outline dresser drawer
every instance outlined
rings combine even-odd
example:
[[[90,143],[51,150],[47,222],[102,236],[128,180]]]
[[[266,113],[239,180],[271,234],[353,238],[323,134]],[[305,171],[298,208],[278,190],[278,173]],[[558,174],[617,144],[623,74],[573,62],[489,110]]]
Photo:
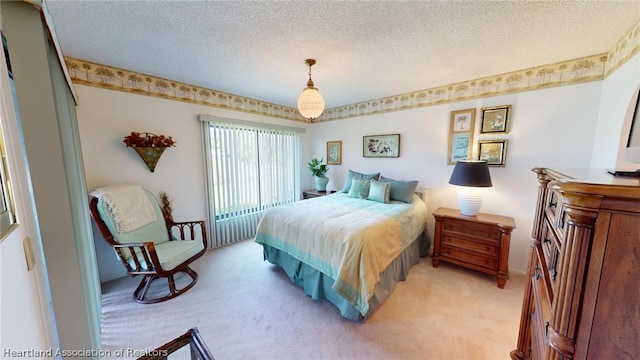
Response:
[[[540,260],[542,271],[546,272],[546,276],[548,282],[549,291],[552,295],[555,288],[556,280],[558,276],[558,271],[561,265],[560,263],[561,259],[559,256],[560,252],[560,243],[556,236],[556,234],[552,229],[548,223],[544,223],[542,231],[541,248],[542,255]]]
[[[459,262],[463,262],[475,265],[481,267],[486,268],[495,274],[495,269],[497,268],[498,262],[497,258],[488,257],[486,255],[468,251],[448,245],[443,242],[442,247],[441,256],[446,259],[448,258],[451,260],[459,260]]]
[[[555,231],[556,235],[556,239],[562,239],[567,217],[566,208],[563,203],[562,196],[558,191],[552,190],[548,190],[550,199],[547,204],[545,211],[545,218],[549,223],[551,228]]]
[[[531,287],[533,298],[533,310],[531,326],[532,348],[532,352],[540,355],[537,358],[542,359],[546,350],[549,345],[547,335],[549,323],[551,319],[551,308],[552,298],[547,285],[549,282],[548,274],[544,269],[538,258],[533,265],[534,267],[533,276],[531,279]],[[536,357],[531,358],[536,359]]]
[[[531,314],[531,344],[530,353],[527,359],[537,360],[538,359],[543,359],[545,346],[544,341],[542,336],[543,334],[540,330],[542,327],[540,318],[539,313],[532,307],[533,312]]]
[[[443,231],[445,234],[456,235],[480,239],[487,242],[498,245],[500,241],[502,233],[498,230],[490,229],[486,226],[474,226],[473,223],[466,221],[461,221],[451,220],[453,221],[448,221],[443,224]]]
[[[551,189],[547,189],[547,193],[546,202],[544,208],[545,215],[551,220],[551,223],[554,223],[558,213],[558,210],[561,204],[561,197],[560,193]]]
[[[532,280],[532,288],[534,303],[537,312],[542,323],[546,324],[551,318],[551,299],[548,292],[548,289],[545,284],[546,275],[538,263],[536,266]],[[546,329],[540,329],[544,332],[546,338]]]
[[[466,250],[469,252],[479,253],[484,256],[488,256],[492,257],[497,258],[499,254],[499,247],[496,245],[489,242],[474,241],[468,239],[455,236],[447,235],[443,235],[442,242],[443,246],[446,246]]]

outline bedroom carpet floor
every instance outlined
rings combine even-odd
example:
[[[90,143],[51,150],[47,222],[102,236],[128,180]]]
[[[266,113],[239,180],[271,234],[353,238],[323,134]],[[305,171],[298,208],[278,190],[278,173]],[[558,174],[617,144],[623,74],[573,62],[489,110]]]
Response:
[[[440,268],[432,268],[430,257],[425,257],[412,268],[407,280],[399,283],[393,293],[365,324],[344,320],[335,307],[326,301],[315,301],[305,295],[301,289],[293,285],[281,270],[262,260],[262,247],[251,240],[244,241],[208,252],[192,266],[200,275],[197,284],[185,294],[167,302],[145,305],[134,303],[131,294],[139,282],[138,278],[122,278],[102,284],[102,346],[107,358],[135,358],[147,349],[153,349],[186,332],[189,328],[198,327],[202,337],[217,360],[242,359],[465,359],[482,360],[509,359],[509,353],[516,345],[524,287],[524,275],[512,273],[504,289],[498,289],[494,277],[441,262]]]

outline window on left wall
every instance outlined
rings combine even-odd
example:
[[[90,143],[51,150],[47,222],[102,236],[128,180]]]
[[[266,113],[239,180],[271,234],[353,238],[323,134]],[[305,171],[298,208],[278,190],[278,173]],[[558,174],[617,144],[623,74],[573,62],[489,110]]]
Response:
[[[0,124],[0,242],[17,226],[17,222],[13,191],[9,177],[9,169],[8,158],[6,154],[4,132]],[[19,118],[17,98],[15,84],[9,56],[6,38],[3,32],[1,34],[2,42],[8,74],[13,103],[16,110],[16,118]],[[4,98],[0,110],[4,107]],[[8,113],[2,113],[0,116],[8,115]]]
[[[264,211],[272,207],[297,201],[299,197],[299,133],[293,130],[277,127],[269,128],[267,124],[254,125],[243,123],[228,123],[215,121],[206,123],[205,145],[210,156],[207,161],[209,221],[212,233],[212,247],[221,246],[254,236],[257,225]]]

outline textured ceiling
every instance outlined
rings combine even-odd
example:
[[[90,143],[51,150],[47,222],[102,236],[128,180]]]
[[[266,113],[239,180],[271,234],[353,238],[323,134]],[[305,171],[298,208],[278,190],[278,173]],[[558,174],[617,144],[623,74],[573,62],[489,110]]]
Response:
[[[326,106],[330,108],[591,55],[607,52],[640,20],[640,1],[485,2],[323,1],[92,1],[46,0],[64,55],[295,108],[297,98],[306,84],[308,71],[303,59],[316,58],[317,64],[311,68],[313,80],[325,98]]]

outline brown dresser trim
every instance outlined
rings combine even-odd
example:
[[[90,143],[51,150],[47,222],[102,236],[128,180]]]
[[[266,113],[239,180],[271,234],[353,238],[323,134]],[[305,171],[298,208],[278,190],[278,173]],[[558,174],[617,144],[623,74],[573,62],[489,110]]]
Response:
[[[543,168],[534,168],[539,185],[528,274],[530,281],[526,283],[517,346],[511,353],[511,359],[630,359],[640,356],[640,312],[636,301],[640,296],[640,185],[639,179],[614,177],[603,170],[585,170],[559,171]]]

